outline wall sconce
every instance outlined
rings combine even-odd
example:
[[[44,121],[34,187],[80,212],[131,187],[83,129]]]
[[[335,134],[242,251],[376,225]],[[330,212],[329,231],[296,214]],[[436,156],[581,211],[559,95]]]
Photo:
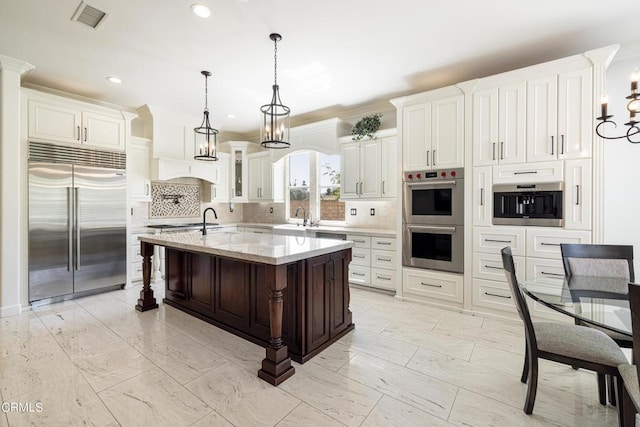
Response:
[[[617,136],[605,136],[603,132],[599,129],[605,124],[609,123],[613,124],[614,128],[618,126],[613,120],[609,120],[614,116],[607,114],[608,98],[606,95],[602,97],[601,104],[601,116],[597,118],[600,122],[595,129],[597,135],[602,138],[610,140],[621,139],[626,139],[632,143],[640,143],[640,136],[634,141],[632,137],[640,134],[640,128],[637,126],[640,122],[636,119],[636,114],[640,112],[640,95],[638,92],[638,82],[640,78],[640,74],[636,68],[631,77],[631,92],[625,99],[629,100],[626,107],[629,112],[629,122],[624,124],[629,127],[625,135]]]

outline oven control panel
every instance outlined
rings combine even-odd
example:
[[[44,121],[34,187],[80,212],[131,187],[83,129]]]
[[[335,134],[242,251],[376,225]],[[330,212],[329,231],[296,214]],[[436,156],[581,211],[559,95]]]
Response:
[[[451,169],[431,170],[425,171],[421,171],[405,172],[403,175],[403,181],[408,182],[425,182],[439,180],[443,180],[460,179],[464,178],[464,168],[453,168]]]

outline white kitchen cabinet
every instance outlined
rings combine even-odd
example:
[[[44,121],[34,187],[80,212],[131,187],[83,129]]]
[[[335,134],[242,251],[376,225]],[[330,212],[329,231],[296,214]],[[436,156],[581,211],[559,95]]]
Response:
[[[511,247],[513,256],[525,256],[525,227],[516,227],[500,226],[498,227],[474,227],[473,232],[473,251],[476,252],[499,254],[501,249],[507,246]]]
[[[591,159],[583,159],[579,160],[572,160],[566,161],[565,185],[564,194],[564,223],[565,229],[580,230],[591,230],[592,226],[592,197],[591,199],[592,189],[591,181],[592,173]]]
[[[472,302],[474,306],[515,313],[516,309],[509,286],[506,282],[498,282],[494,280],[488,280],[476,278],[473,278],[473,286]]]
[[[564,281],[565,274],[562,259],[558,258],[554,259],[544,258],[527,257],[526,262],[526,275],[523,276],[518,273],[518,277],[526,277],[526,280],[531,280],[542,279],[556,281],[560,282]]]
[[[249,143],[245,141],[230,141],[229,143],[231,154],[229,161],[229,181],[230,187],[229,202],[244,202],[248,201],[248,172],[247,149]]]
[[[352,251],[352,260],[349,266],[349,282],[355,284],[393,291],[396,291],[396,275],[395,266],[397,253],[396,250],[396,239],[392,237],[373,237],[354,234],[347,234],[347,240],[353,241],[355,245]]]
[[[565,230],[558,228],[534,227],[529,227],[526,231],[526,253],[527,257],[531,257],[557,259],[561,258],[560,243],[581,244],[586,244],[591,243],[591,234],[589,231],[569,230]]]
[[[381,175],[381,146],[376,140],[369,139],[362,141],[342,144],[341,149],[341,199],[374,198],[380,197],[382,184]]]
[[[403,163],[404,171],[423,170],[442,168],[464,167],[464,95],[456,95],[424,103],[403,107],[403,121],[402,125],[403,139]]]
[[[248,173],[248,193],[249,201],[283,201],[284,197],[284,175],[283,160],[279,161],[273,164],[267,151],[247,155]]]
[[[139,201],[151,201],[150,161],[149,155],[150,151],[150,140],[145,138],[132,137],[128,152],[127,160],[128,164],[127,171],[127,178],[129,185],[131,199]]]
[[[463,275],[442,272],[430,270],[409,268],[403,268],[403,293],[409,295],[413,294],[419,296],[432,298],[459,303],[463,303]]]
[[[539,162],[535,163],[500,165],[493,167],[493,172],[492,176],[493,184],[517,184],[532,183],[561,182],[564,178],[564,166],[562,161],[552,161],[548,162]]]
[[[72,143],[120,151],[125,150],[125,121],[120,111],[104,109],[88,104],[70,100],[52,95],[39,94],[28,91],[28,136],[31,141],[39,141],[59,143]]]
[[[220,153],[219,151],[218,156],[219,160],[215,162],[209,162],[212,168],[212,172],[214,176],[214,183],[204,183],[204,193],[203,202],[229,202],[229,169],[230,155],[227,153]]]
[[[504,282],[506,283],[506,278],[501,255],[499,251],[495,253],[487,253],[475,252],[473,255],[473,277],[489,280]],[[516,276],[519,278],[525,278],[525,257],[520,256],[513,257],[516,270]]]
[[[398,186],[401,173],[399,166],[398,147],[398,141],[396,136],[380,138],[381,156],[380,155],[381,162],[380,176],[381,182],[381,192],[380,197],[385,198],[394,198],[398,196]]]
[[[492,223],[493,202],[492,197],[492,168],[489,166],[485,166],[481,167],[473,167],[473,192],[472,196],[473,222],[474,226],[490,226]]]
[[[498,164],[524,163],[526,158],[526,81],[478,91],[473,93],[473,153],[474,165],[478,166]]]
[[[561,159],[591,158],[592,146],[592,74],[591,67],[579,70],[530,80],[527,85],[527,162],[534,162]]]

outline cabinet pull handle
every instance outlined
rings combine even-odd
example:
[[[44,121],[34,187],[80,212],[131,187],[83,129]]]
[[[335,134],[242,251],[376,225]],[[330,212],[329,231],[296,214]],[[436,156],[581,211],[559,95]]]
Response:
[[[88,138],[88,131],[86,126],[84,129],[84,141],[86,142]]]
[[[365,258],[365,256],[363,255],[353,255],[353,258]]]
[[[579,205],[580,203],[580,186],[578,185],[576,185],[576,201],[575,205]]]
[[[383,179],[382,184],[382,194],[385,194],[385,182]]]
[[[518,171],[514,172],[514,175],[533,174],[537,174],[539,172],[537,171]]]
[[[81,139],[81,130],[79,124],[77,127],[78,136],[77,134],[77,140],[80,141]]]
[[[391,279],[390,277],[386,277],[378,275],[376,275],[376,277],[379,281],[380,280],[390,281]]]
[[[554,137],[552,134],[551,139],[551,155],[552,155],[556,154],[554,152]]]
[[[485,291],[484,294],[488,296],[498,297],[500,298],[509,299],[513,298],[511,296],[507,296],[491,293]]]
[[[377,257],[377,260],[380,261],[385,261],[390,262],[391,260],[391,258],[387,257]]]
[[[149,183],[146,183],[145,186],[146,187],[145,194],[146,195],[148,196],[150,193],[150,187]]]
[[[487,242],[507,243],[513,243],[509,240],[505,240],[493,239],[486,239],[485,237],[484,241]]]
[[[492,143],[492,160],[496,160],[495,150],[496,146],[496,142]]]
[[[541,271],[541,275],[545,275],[557,277],[563,277],[564,279],[565,275],[563,274],[549,272]]]
[[[427,150],[426,157],[426,165],[429,166],[429,158],[430,150]]]
[[[503,270],[503,268],[502,267],[498,267],[489,265],[484,265],[484,267],[490,269]]]
[[[366,275],[363,273],[353,272],[352,274],[356,276],[360,276],[362,277]]]
[[[565,150],[565,138],[564,134],[561,134],[561,153],[559,154],[564,154]]]
[[[442,285],[431,284],[429,283],[420,282],[421,285],[433,287],[440,288],[442,288]]]
[[[365,242],[364,240],[360,240],[354,239],[352,240],[356,243],[365,243]]]
[[[480,188],[480,206],[484,206],[484,188]]]
[[[560,244],[558,243],[551,243],[541,242],[540,245],[543,246],[558,246],[559,248]]]
[[[502,142],[504,141],[500,142],[500,158],[501,160],[504,159],[504,142]]]
[[[432,155],[432,165],[435,166],[436,166],[436,151],[434,148]]]
[[[381,245],[390,246],[391,244],[391,242],[387,242],[380,241],[376,242],[376,244]]]

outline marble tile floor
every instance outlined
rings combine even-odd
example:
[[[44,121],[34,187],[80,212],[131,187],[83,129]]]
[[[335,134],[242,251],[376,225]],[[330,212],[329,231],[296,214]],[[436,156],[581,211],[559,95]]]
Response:
[[[468,315],[401,301],[389,296],[360,289],[351,289],[352,309],[356,329],[304,365],[295,364],[296,374],[276,388],[256,377],[264,349],[163,304],[156,310],[140,313],[133,309],[140,289],[133,288],[40,307],[14,317],[0,319],[0,427],[31,425],[61,426],[74,425],[109,426],[525,426],[616,426],[616,409],[598,404],[595,375],[542,360],[535,414],[528,416],[521,411],[527,387],[519,382],[524,350],[523,330],[519,323]],[[32,405],[21,411],[6,411],[11,402]]]

